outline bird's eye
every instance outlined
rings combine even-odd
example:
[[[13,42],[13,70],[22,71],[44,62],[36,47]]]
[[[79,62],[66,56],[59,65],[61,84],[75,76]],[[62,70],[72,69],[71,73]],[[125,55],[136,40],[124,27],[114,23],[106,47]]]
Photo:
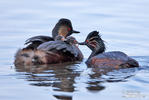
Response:
[[[68,27],[68,31],[71,31],[71,29],[72,28]]]
[[[86,40],[86,43],[88,43],[88,40]]]

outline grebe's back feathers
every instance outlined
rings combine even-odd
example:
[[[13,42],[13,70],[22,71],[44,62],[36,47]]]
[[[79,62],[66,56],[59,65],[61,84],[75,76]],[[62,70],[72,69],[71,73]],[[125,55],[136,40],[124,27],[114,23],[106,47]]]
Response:
[[[77,57],[79,54],[78,49],[75,45],[71,45],[63,41],[48,41],[50,42],[41,43],[43,44],[39,45],[37,49],[47,51],[56,51],[65,53],[68,52],[74,55],[74,57]]]

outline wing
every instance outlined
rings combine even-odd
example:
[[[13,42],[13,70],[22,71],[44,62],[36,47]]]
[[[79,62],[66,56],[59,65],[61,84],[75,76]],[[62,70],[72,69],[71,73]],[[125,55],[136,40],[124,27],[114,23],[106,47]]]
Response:
[[[43,44],[39,45],[37,49],[48,51],[61,51],[62,49],[66,49],[67,47],[66,43],[62,41],[48,41],[50,42],[41,43]]]
[[[138,62],[134,59],[131,58],[124,53],[119,51],[114,51],[110,52],[106,52],[99,54],[96,56],[95,56],[88,60],[87,61],[86,63],[90,66],[98,67],[103,68],[109,68],[107,69],[113,68],[111,69],[116,68],[124,68],[137,67],[139,66]]]
[[[51,37],[47,36],[36,36],[32,37],[26,40],[25,43],[26,44],[33,42],[43,42],[41,43],[49,41],[53,41],[55,40]]]
[[[127,61],[129,58],[126,54],[120,51],[113,51],[109,52],[105,52],[100,54],[95,57],[100,58],[107,58],[115,60],[120,60]]]
[[[54,41],[54,39],[52,37],[49,37],[49,36],[35,36],[28,39],[25,41],[25,45],[28,45],[26,48],[36,49],[41,44],[48,41]],[[28,44],[29,44],[29,45]]]
[[[36,48],[38,49],[48,51],[57,52],[66,53],[66,52],[71,54],[75,56],[73,57],[77,57],[78,56],[80,52],[78,52],[78,48],[74,45],[67,44],[66,42],[60,41],[51,41],[43,43]]]

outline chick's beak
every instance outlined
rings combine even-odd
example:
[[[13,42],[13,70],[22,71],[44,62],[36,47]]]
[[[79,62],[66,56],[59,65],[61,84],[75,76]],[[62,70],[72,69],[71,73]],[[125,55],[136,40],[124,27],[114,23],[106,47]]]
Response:
[[[78,43],[74,45],[78,46],[76,47],[79,47],[79,44]]]
[[[60,39],[63,41],[65,41],[65,38],[63,37]]]

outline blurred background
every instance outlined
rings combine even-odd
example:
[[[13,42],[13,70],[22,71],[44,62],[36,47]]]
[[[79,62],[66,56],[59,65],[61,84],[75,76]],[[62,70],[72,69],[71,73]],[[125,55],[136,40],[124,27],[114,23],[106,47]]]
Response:
[[[102,37],[106,42],[107,50],[109,51],[118,50],[123,51],[132,56],[144,56],[149,55],[148,50],[149,46],[148,42],[149,42],[148,34],[149,28],[148,29],[149,23],[149,13],[148,6],[149,2],[146,0],[133,0],[129,1],[113,0],[95,0],[91,1],[81,0],[70,0],[72,1],[64,0],[42,0],[44,1],[36,0],[12,0],[14,1],[7,0],[3,1],[1,0],[0,3],[1,4],[0,9],[1,14],[0,15],[0,32],[1,36],[0,42],[0,46],[2,49],[10,47],[13,47],[14,49],[18,48],[23,45],[24,41],[28,38],[32,36],[41,35],[51,35],[51,31],[57,21],[61,18],[67,18],[72,20],[72,23],[75,29],[81,32],[79,35],[75,35],[78,41],[83,41],[86,37],[88,33],[94,30],[98,30],[101,33]],[[12,48],[11,51],[12,53]]]

